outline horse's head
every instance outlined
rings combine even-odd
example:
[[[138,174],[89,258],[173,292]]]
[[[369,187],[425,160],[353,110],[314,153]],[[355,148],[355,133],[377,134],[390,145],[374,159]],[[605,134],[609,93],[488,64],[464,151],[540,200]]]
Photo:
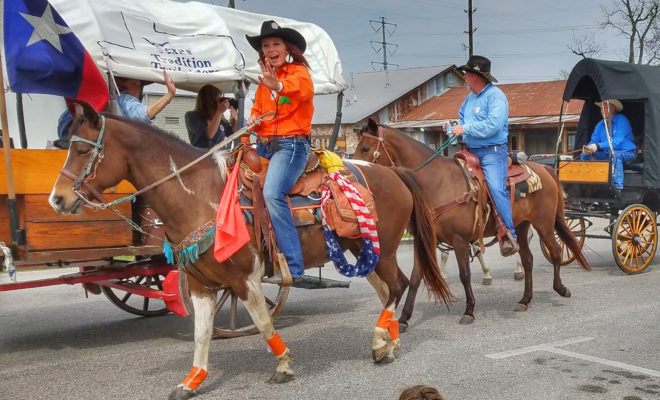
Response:
[[[387,149],[382,126],[377,124],[373,119],[369,118],[368,121],[367,126],[362,129],[360,133],[360,139],[353,156],[354,159],[363,160],[387,166],[396,166],[392,149]]]
[[[86,200],[92,198],[103,202],[100,192],[119,183],[125,174],[126,168],[114,164],[107,156],[112,150],[113,146],[110,139],[112,129],[111,125],[114,121],[106,120],[105,116],[97,114],[91,106],[84,103],[76,106],[76,118],[73,123],[69,134],[70,143],[67,158],[58,178],[55,183],[49,199],[50,204],[59,214],[70,214],[79,212],[80,208]]]

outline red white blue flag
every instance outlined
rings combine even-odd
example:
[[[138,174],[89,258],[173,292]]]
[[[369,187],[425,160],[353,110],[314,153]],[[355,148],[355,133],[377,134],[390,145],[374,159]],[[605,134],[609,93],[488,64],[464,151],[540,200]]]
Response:
[[[109,98],[107,86],[100,72],[79,40],[52,6],[45,0],[4,0],[4,40],[8,78],[11,90],[17,93],[38,93],[58,95],[68,98],[85,101],[98,111],[104,110]]]

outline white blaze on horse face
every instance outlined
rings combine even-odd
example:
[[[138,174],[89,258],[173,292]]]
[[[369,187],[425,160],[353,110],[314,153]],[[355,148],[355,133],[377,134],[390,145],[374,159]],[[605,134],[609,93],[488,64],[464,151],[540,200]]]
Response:
[[[194,309],[194,336],[195,344],[193,366],[202,368],[208,372],[208,362],[209,352],[213,328],[215,302],[216,298],[214,292],[204,293],[191,292],[191,298]]]
[[[48,201],[51,207],[59,214],[70,214],[73,205],[78,198],[76,194],[73,191],[73,182],[67,177],[65,182],[60,182],[63,175],[59,174],[54,184],[50,195]],[[64,190],[59,186],[63,186],[67,182],[71,182],[70,190]],[[68,165],[69,159],[72,153],[68,150],[64,166]],[[61,198],[61,201],[56,201],[56,198]]]

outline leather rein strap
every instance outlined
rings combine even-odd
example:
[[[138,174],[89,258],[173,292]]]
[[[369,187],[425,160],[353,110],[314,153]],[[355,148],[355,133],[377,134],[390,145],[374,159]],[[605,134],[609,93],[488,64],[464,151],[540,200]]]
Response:
[[[372,162],[376,163],[377,159],[381,156],[380,150],[382,146],[382,148],[389,161],[391,167],[396,166],[395,162],[393,158],[389,153],[385,145],[384,146],[383,130],[381,125],[378,126],[377,136],[370,133],[366,131],[362,132],[362,136],[366,136],[368,138],[374,139],[378,142],[375,150],[372,155],[373,159]]]

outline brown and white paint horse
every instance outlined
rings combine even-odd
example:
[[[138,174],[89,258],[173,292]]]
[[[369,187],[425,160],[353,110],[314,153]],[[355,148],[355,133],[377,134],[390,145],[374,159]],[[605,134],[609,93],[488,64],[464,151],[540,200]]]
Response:
[[[380,259],[375,271],[366,278],[376,290],[384,308],[373,335],[372,356],[376,362],[392,362],[400,345],[397,321],[393,314],[409,282],[397,265],[396,252],[403,233],[410,223],[415,234],[415,254],[424,279],[435,298],[450,304],[452,296],[439,270],[435,255],[435,241],[430,212],[424,198],[422,189],[412,171],[386,168],[376,165],[360,165],[373,193],[380,220],[377,225],[381,248]],[[170,174],[172,166],[184,166],[202,155],[204,151],[190,146],[171,135],[141,123],[110,115],[101,116],[85,104],[82,115],[74,121],[70,133],[72,139],[64,168],[65,174],[86,182],[77,189],[82,196],[88,197],[93,190],[100,192],[126,179],[139,190]],[[254,323],[277,357],[277,368],[269,382],[282,383],[293,379],[292,354],[275,330],[262,291],[261,280],[264,274],[264,263],[250,226],[252,240],[225,262],[217,263],[211,251],[204,252],[194,265],[202,276],[187,271],[194,312],[194,357],[192,371],[170,394],[171,399],[191,398],[208,373],[210,346],[214,319],[215,291],[207,286],[231,288],[244,304]],[[225,187],[226,163],[224,156],[215,155],[215,161],[207,159],[193,166],[175,179],[170,179],[145,192],[143,197],[161,219],[171,242],[178,243],[188,234],[215,217],[219,198]],[[320,224],[299,228],[304,260],[307,266],[319,266],[327,261],[325,242]],[[77,212],[84,201],[73,191],[71,178],[61,175],[55,183],[49,201],[57,212],[64,214]],[[361,249],[361,240],[340,239],[341,247],[356,253]]]
[[[548,249],[554,269],[553,289],[563,297],[571,297],[569,289],[563,285],[560,276],[561,249],[555,238],[555,231],[571,251],[576,255],[576,259],[584,269],[590,270],[589,263],[582,253],[575,237],[565,223],[563,190],[556,177],[542,165],[529,162],[529,166],[540,178],[543,188],[515,201],[512,209],[514,223],[520,247],[520,257],[524,269],[525,287],[523,296],[515,307],[515,311],[526,311],[533,296],[532,273],[533,259],[528,240],[529,226],[533,226]],[[434,151],[424,144],[393,128],[378,125],[371,118],[354,152],[354,159],[371,161],[383,165],[393,165],[411,168],[418,168],[433,155]],[[471,274],[469,266],[469,246],[479,238],[479,231],[475,228],[475,202],[467,201],[435,217],[435,228],[437,241],[453,246],[460,271],[460,278],[466,294],[466,309],[459,323],[473,323],[475,301],[471,285]],[[426,190],[429,204],[434,208],[451,202],[460,197],[469,189],[460,166],[451,158],[437,156],[418,170],[416,174]],[[400,320],[401,325],[408,322],[413,310],[415,296],[420,279],[416,265],[412,273],[409,291]],[[493,218],[489,218],[484,234],[485,237],[494,236],[495,232]]]

